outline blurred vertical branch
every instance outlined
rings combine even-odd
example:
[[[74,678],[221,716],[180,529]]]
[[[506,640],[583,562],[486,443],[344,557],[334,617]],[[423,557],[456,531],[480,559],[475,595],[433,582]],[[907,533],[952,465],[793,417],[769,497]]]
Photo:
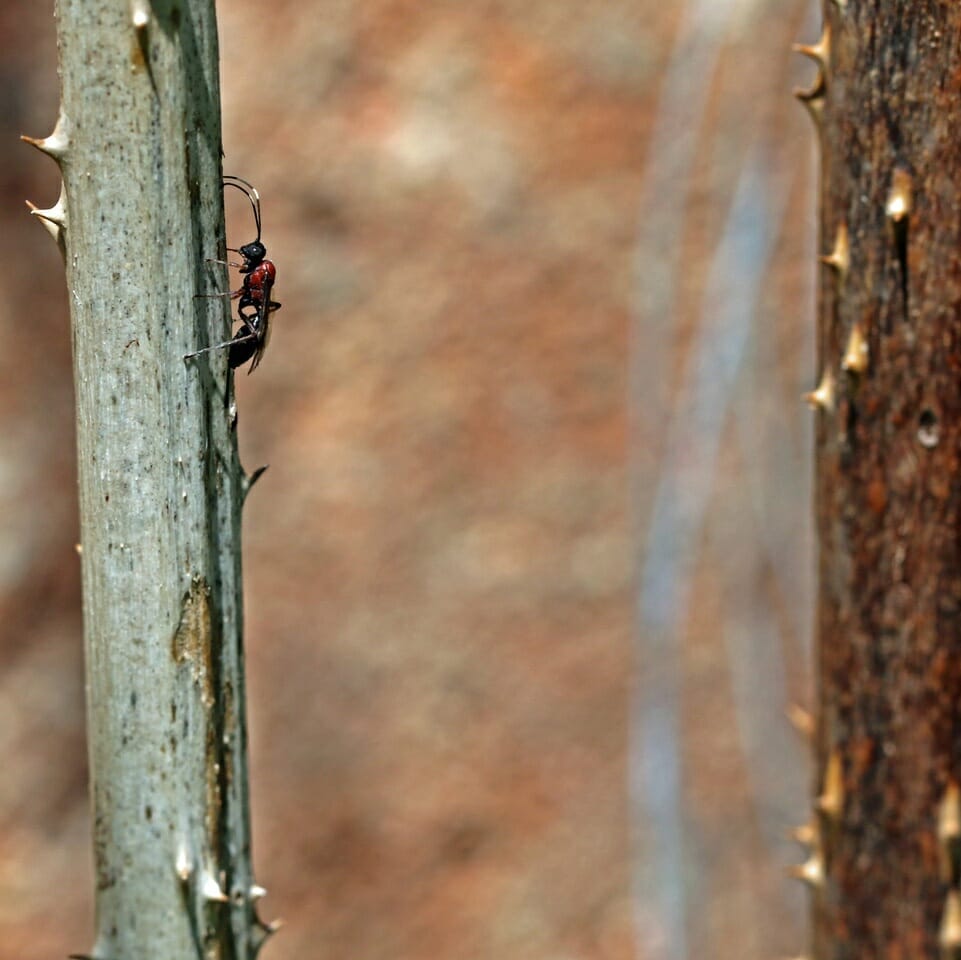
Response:
[[[32,144],[56,160],[64,177],[61,198],[53,208],[34,211],[64,249],[72,318],[77,411],[84,612],[96,889],[96,958],[252,958],[271,929],[257,921],[250,857],[240,555],[240,512],[246,481],[237,456],[231,384],[222,353],[186,366],[184,353],[223,338],[229,315],[223,303],[193,299],[211,286],[203,258],[215,255],[223,239],[218,52],[213,0],[185,4],[168,0],[58,0],[58,22],[62,99],[55,133]]]
[[[961,957],[961,568],[959,454],[961,447],[961,167],[958,126],[961,97],[961,9],[958,5],[900,0],[863,4],[825,2],[823,36],[802,51],[817,62],[816,80],[801,96],[817,124],[822,149],[821,238],[822,262],[818,330],[819,387],[809,396],[817,411],[817,517],[819,540],[817,794],[808,861],[799,872],[814,893],[814,955],[819,956]]]
[[[777,102],[786,83],[787,58],[762,55],[806,18],[806,2],[712,3],[691,0],[685,5],[664,77],[645,169],[636,272],[637,301],[632,388],[635,495],[641,523],[637,613],[639,683],[633,711],[632,784],[638,843],[635,877],[640,957],[674,960],[718,952],[761,957],[783,952],[800,923],[799,905],[780,881],[787,852],[786,825],[804,792],[803,754],[785,726],[783,711],[803,686],[810,589],[804,531],[809,452],[796,397],[780,388],[797,378],[797,357],[808,344],[795,335],[800,312],[776,266],[786,246],[804,247],[803,209],[810,178],[791,140],[791,119]],[[744,69],[750,69],[756,110],[743,111]]]

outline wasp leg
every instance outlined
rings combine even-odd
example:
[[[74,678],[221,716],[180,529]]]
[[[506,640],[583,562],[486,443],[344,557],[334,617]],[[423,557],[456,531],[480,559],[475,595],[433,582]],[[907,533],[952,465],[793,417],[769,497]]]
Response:
[[[260,305],[249,302],[244,303],[243,299],[238,306],[238,314],[241,321],[250,326],[255,326],[259,320],[260,314]],[[254,312],[248,312],[252,306]]]
[[[239,268],[244,266],[244,264],[231,261],[217,259],[211,258],[206,258],[205,262],[210,263],[220,264],[227,265],[231,267]]]
[[[240,320],[249,325],[254,326],[258,324],[261,314],[262,304],[248,301],[248,302],[241,301],[239,306],[238,313]],[[270,300],[269,305],[269,310],[274,311],[280,308],[282,304]]]
[[[243,294],[243,288],[241,288],[236,291],[222,293],[208,294],[196,294],[194,298],[215,298],[228,297],[231,299],[235,299],[239,297]]]
[[[242,336],[238,336],[231,340],[210,346],[188,354],[184,355],[183,359],[187,360],[212,351],[229,348],[237,344],[254,341],[257,339],[257,335],[252,332]]]

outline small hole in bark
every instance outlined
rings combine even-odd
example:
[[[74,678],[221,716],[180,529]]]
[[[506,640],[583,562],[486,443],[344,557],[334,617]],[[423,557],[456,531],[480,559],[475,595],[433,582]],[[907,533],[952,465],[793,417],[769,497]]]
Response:
[[[926,448],[930,449],[936,447],[939,441],[939,424],[937,416],[933,410],[926,408],[921,413],[919,420],[918,438],[920,443]]]

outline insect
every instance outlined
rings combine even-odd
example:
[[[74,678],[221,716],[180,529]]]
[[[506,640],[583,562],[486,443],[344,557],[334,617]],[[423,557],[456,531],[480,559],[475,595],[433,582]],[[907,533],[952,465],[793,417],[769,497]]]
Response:
[[[244,278],[240,289],[226,293],[200,296],[239,298],[238,313],[241,324],[231,340],[185,355],[186,360],[204,353],[220,349],[228,349],[228,362],[231,369],[240,366],[253,358],[248,374],[259,365],[268,342],[270,313],[280,308],[281,304],[271,299],[272,288],[276,277],[276,269],[272,261],[266,258],[266,246],[261,242],[262,224],[259,194],[251,184],[237,176],[224,176],[224,187],[232,186],[246,195],[252,207],[257,234],[254,240],[237,248],[227,248],[229,252],[239,253],[243,258],[242,264],[216,260],[212,261],[238,267]]]

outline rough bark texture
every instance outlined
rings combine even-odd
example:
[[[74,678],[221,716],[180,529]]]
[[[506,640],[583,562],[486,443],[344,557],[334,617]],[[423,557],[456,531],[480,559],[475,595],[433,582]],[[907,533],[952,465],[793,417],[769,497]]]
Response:
[[[811,858],[801,872],[814,890],[814,953],[818,958],[961,957],[961,904],[957,892],[958,793],[951,785],[961,776],[961,475],[961,125],[961,5],[940,2],[837,0],[826,3],[824,38],[808,55],[823,61],[816,85],[804,98],[821,128],[823,275],[820,288],[819,351],[821,386],[810,399],[817,408],[817,504],[820,545],[820,603],[818,633],[820,708],[816,732],[817,784]]]
[[[231,387],[222,352],[184,363],[184,353],[224,338],[227,310],[218,300],[194,300],[197,293],[226,289],[223,270],[204,263],[223,247],[218,59],[213,0],[183,4],[174,0],[60,0],[58,7],[62,102],[56,133],[36,145],[60,162],[66,193],[57,209],[37,212],[65,248],[74,340],[88,710],[96,879],[96,958],[251,958],[266,932],[255,920],[250,858],[242,652],[240,509],[246,483],[236,453]]]

